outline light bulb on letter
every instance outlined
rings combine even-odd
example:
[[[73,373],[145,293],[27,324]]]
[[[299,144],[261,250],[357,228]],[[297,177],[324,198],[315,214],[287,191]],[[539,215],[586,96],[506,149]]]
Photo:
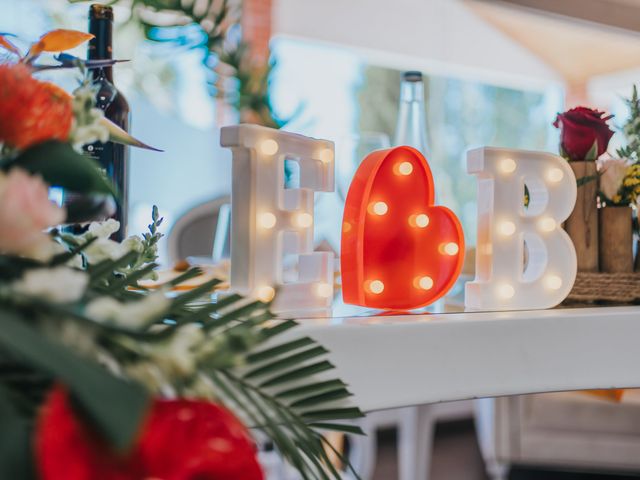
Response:
[[[384,284],[382,281],[378,280],[372,280],[367,282],[366,286],[366,290],[367,290],[371,293],[376,295],[382,293],[384,290]]]
[[[443,253],[447,255],[452,256],[456,255],[459,251],[459,247],[456,243],[450,242],[445,244],[441,247]]]
[[[506,158],[500,162],[500,168],[502,172],[507,173],[513,173],[516,169],[516,162],[511,158]]]
[[[516,227],[514,223],[510,221],[504,221],[499,224],[498,228],[500,233],[501,234],[505,236],[510,236],[514,234],[516,230]]]
[[[259,218],[259,222],[260,226],[266,229],[270,229],[274,227],[276,224],[276,217],[273,213],[269,212],[265,212],[261,214],[260,214],[258,218]]]
[[[409,224],[413,227],[422,228],[426,228],[428,225],[430,220],[427,214],[417,214],[415,215],[411,215],[409,219]]]
[[[498,295],[503,299],[511,299],[515,294],[515,290],[513,286],[509,284],[503,284],[498,286]]]
[[[260,147],[261,153],[265,154],[266,155],[273,155],[278,152],[279,146],[277,142],[275,140],[271,139],[266,139],[261,142]]]
[[[423,276],[415,279],[414,284],[415,287],[424,290],[428,290],[432,288],[434,284],[433,280],[431,277],[427,276]]]
[[[396,175],[400,175],[405,176],[410,175],[413,171],[413,165],[409,162],[404,161],[396,165],[394,169],[394,173],[396,173]]]
[[[370,213],[381,216],[386,214],[388,211],[388,206],[385,202],[381,201],[380,201],[372,203],[369,207],[369,209]]]
[[[256,296],[261,302],[266,303],[270,302],[275,296],[275,291],[273,287],[269,286],[263,286],[258,288],[256,292]]]
[[[554,167],[555,168],[550,168],[547,172],[546,177],[548,181],[552,183],[556,183],[560,182],[563,178],[564,174],[562,170]]]

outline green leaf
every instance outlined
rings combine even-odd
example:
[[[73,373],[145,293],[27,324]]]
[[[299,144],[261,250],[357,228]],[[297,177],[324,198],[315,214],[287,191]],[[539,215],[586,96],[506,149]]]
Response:
[[[0,311],[0,343],[15,356],[37,369],[47,372],[58,379],[69,388],[81,410],[96,428],[115,449],[122,452],[131,447],[147,410],[149,399],[147,392],[138,384],[126,382],[114,376],[103,367],[79,357],[63,346],[53,343],[28,325],[24,319],[6,311]]]
[[[84,250],[90,245],[97,240],[97,237],[92,237],[77,246],[74,246],[70,251],[56,255],[53,257],[49,263],[51,267],[65,264],[78,254]]]
[[[69,144],[56,141],[47,141],[29,148],[7,164],[3,165],[4,170],[14,167],[20,167],[34,174],[40,174],[49,185],[63,188],[80,193],[105,193],[117,196],[114,187],[106,178],[97,162],[76,152]]]
[[[598,143],[597,139],[595,139],[593,144],[589,151],[587,153],[584,160],[589,161],[595,161],[598,157]]]
[[[196,277],[203,273],[202,269],[198,268],[199,267],[194,267],[179,275],[173,279],[164,284],[163,286],[174,287],[186,281]]]
[[[326,402],[330,402],[347,398],[353,395],[345,388],[341,388],[311,396],[296,401],[290,404],[291,408],[304,408],[316,406]]]
[[[320,410],[316,410],[302,413],[301,415],[304,420],[308,422],[315,422],[327,420],[352,419],[365,417],[358,407],[351,407],[349,408],[341,408]]]
[[[325,381],[288,389],[282,391],[276,394],[276,397],[280,398],[297,397],[334,389],[348,386],[343,381],[336,379],[333,380]]]
[[[259,301],[255,301],[241,307],[225,314],[219,318],[213,319],[205,324],[205,329],[210,330],[213,328],[219,328],[233,322],[240,321],[255,320],[259,320],[259,324],[269,319],[273,318],[273,314],[267,311],[258,317],[251,317],[249,316],[258,310],[264,308],[264,304]]]
[[[332,369],[335,367],[327,360],[319,362],[313,364],[289,371],[283,374],[271,378],[260,384],[260,387],[268,387],[282,384],[301,379],[314,374]]]
[[[180,295],[175,298],[172,303],[172,310],[178,307],[182,306],[199,298],[210,293],[215,286],[219,285],[222,281],[218,279],[212,279],[187,292]]]
[[[298,325],[298,323],[294,320],[289,319],[282,322],[274,326],[264,330],[262,333],[264,338],[267,339],[273,337],[282,333]]]
[[[21,277],[26,270],[36,268],[41,268],[46,266],[41,262],[23,257],[4,255],[0,255],[0,279],[8,281]]]
[[[33,455],[31,449],[32,441],[30,424],[28,420],[20,415],[12,400],[8,389],[1,384],[0,385],[0,478],[15,480],[31,480],[36,478],[33,469]]]
[[[325,430],[335,431],[352,434],[359,435],[366,435],[362,429],[358,426],[354,425],[331,423],[321,422],[316,422],[312,423],[309,423],[308,426],[316,429]]]
[[[260,351],[249,354],[246,358],[248,363],[256,363],[271,359],[280,355],[315,343],[310,337],[304,337],[299,339],[298,339]]]
[[[142,279],[148,275],[155,270],[159,265],[155,263],[150,263],[142,268],[122,277],[109,284],[108,291],[113,292],[120,290],[129,286],[134,286],[140,288],[138,285],[138,281]]]
[[[577,179],[577,187],[581,187],[586,184],[596,180],[598,179],[598,175],[591,175],[589,176],[584,176]]]
[[[316,346],[312,348],[289,356],[275,361],[250,371],[245,376],[245,378],[249,378],[267,375],[291,367],[298,365],[305,361],[328,353],[328,352],[323,346]]]
[[[87,271],[92,278],[92,280],[100,278],[105,275],[113,273],[116,269],[127,265],[137,257],[137,253],[133,250],[114,260],[110,259],[106,259],[96,264],[89,267]]]

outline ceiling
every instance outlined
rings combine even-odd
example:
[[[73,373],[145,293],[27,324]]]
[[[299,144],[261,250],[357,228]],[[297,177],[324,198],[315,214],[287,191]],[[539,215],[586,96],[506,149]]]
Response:
[[[631,0],[467,0],[467,4],[474,13],[528,49],[561,75],[569,85],[583,85],[592,77],[640,67],[640,0]]]

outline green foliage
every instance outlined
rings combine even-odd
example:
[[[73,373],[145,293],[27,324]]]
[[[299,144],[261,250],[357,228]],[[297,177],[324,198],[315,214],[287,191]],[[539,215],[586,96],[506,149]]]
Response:
[[[589,150],[586,154],[584,160],[587,161],[593,161],[597,160],[598,156],[598,145],[597,138]]]
[[[628,119],[622,129],[625,136],[628,142],[626,146],[619,149],[616,152],[619,158],[626,158],[634,162],[640,161],[640,100],[638,96],[637,88],[634,84],[631,97],[625,100],[628,106],[630,111]]]
[[[2,325],[0,332],[0,345],[29,365],[36,369],[47,373],[63,382],[71,391],[87,417],[91,422],[115,448],[122,451],[130,447],[148,405],[148,395],[140,385],[117,378],[100,366],[94,363],[80,361],[77,355],[66,348],[52,342],[31,327],[19,316],[8,311],[0,311],[0,321]]]
[[[13,419],[0,429],[0,474],[25,465],[21,462],[11,463],[9,455],[28,455],[28,450],[15,452],[23,444],[11,442],[11,438],[26,439],[36,411],[53,380],[64,383],[73,395],[80,415],[94,426],[115,449],[126,450],[134,440],[150,397],[170,388],[179,396],[211,398],[226,404],[249,426],[263,430],[289,462],[298,469],[305,479],[338,479],[341,475],[330,462],[322,435],[323,430],[362,433],[359,428],[341,422],[362,416],[361,411],[347,402],[351,395],[343,381],[326,376],[334,367],[326,358],[328,351],[309,337],[296,338],[291,333],[296,321],[276,319],[264,302],[247,300],[239,295],[228,295],[211,302],[210,293],[221,281],[215,278],[193,289],[169,297],[139,288],[138,281],[154,269],[162,219],[154,206],[149,232],[141,240],[142,248],[132,250],[117,258],[84,265],[89,285],[80,301],[63,303],[11,290],[12,282],[30,270],[60,267],[101,240],[95,237],[53,233],[69,250],[44,263],[4,256],[0,260],[12,266],[13,275],[0,280],[0,394],[0,421],[5,414]],[[150,295],[157,295],[148,318],[105,319],[90,313],[92,302],[111,297],[122,309],[151,300]],[[201,273],[198,269],[191,269],[163,286],[171,288]],[[30,478],[17,473],[6,478]],[[24,410],[16,414],[17,405]]]
[[[28,480],[35,479],[31,449],[31,426],[30,421],[20,414],[16,400],[11,398],[11,393],[0,381],[0,425],[2,425],[2,432],[0,436],[0,478],[16,480]]]

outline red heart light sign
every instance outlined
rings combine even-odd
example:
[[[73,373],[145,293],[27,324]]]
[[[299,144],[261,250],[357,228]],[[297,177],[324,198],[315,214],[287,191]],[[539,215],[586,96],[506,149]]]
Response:
[[[453,212],[446,207],[434,205],[434,182],[428,163],[420,152],[410,147],[402,146],[374,152],[364,159],[357,171],[348,191],[344,212],[341,243],[341,262],[343,297],[346,303],[381,309],[413,309],[426,306],[446,294],[458,277],[462,267],[464,252],[464,238],[461,224]]]

